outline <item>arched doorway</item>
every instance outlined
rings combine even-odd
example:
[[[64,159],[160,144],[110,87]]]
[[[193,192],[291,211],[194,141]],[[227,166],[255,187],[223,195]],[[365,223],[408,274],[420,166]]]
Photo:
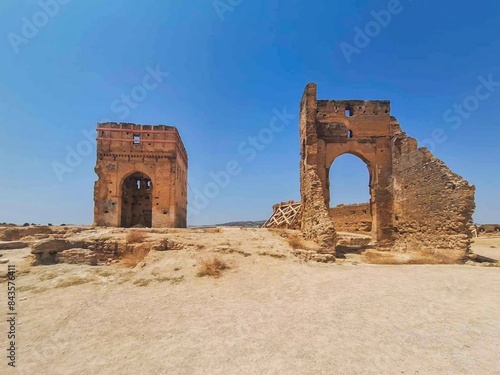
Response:
[[[335,227],[337,231],[346,232],[358,232],[364,234],[370,234],[372,231],[372,217],[370,177],[370,170],[368,164],[358,156],[350,153],[346,153],[334,159],[328,171],[327,182],[327,186],[329,194],[329,212]]]
[[[152,227],[152,199],[153,185],[150,177],[143,173],[139,172],[135,172],[124,179],[121,188],[121,226],[128,228],[138,225],[146,227]]]

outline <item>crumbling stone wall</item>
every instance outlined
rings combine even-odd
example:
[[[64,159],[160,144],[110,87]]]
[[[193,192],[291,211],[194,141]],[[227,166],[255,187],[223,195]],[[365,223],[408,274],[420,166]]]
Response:
[[[328,212],[328,207],[323,195],[322,179],[324,176],[319,173],[324,172],[318,166],[322,161],[318,159],[324,152],[323,145],[319,141],[316,129],[315,115],[316,109],[316,104],[311,98],[316,95],[315,87],[308,86],[300,106],[301,161],[300,168],[302,205],[303,203],[301,227],[305,238],[316,241],[321,247],[322,252],[331,253],[335,253],[336,233],[332,222]]]
[[[135,244],[131,244],[119,238],[94,238],[88,237],[86,238],[49,238],[36,242],[31,245],[31,252],[35,257],[34,265],[46,265],[60,263],[83,264],[94,265],[101,264],[118,259],[125,254],[130,253],[138,247],[147,246],[152,246],[145,243]]]
[[[443,162],[436,158],[425,148],[418,148],[416,140],[408,137],[403,133],[393,136],[394,184],[394,203],[395,249],[403,251],[409,251],[416,249],[452,259],[460,260],[469,250],[472,237],[474,203],[475,187],[458,175],[452,172]]]
[[[314,240],[327,248],[337,236],[329,214],[330,195],[329,168],[336,158],[346,153],[356,155],[367,164],[370,175],[370,203],[372,218],[372,233],[379,249],[405,251],[441,251],[464,255],[469,251],[474,200],[474,187],[452,172],[425,148],[419,149],[415,140],[406,136],[396,119],[391,114],[390,101],[336,100],[317,100],[315,83],[306,86],[300,107],[301,176],[301,192],[303,208],[302,229],[306,238]]]
[[[100,226],[123,227],[141,226],[146,227],[186,227],[187,209],[187,180],[188,158],[177,128],[163,125],[158,126],[121,123],[105,123],[98,125],[97,148],[97,162],[95,170],[98,176],[94,192],[94,224]]]
[[[371,208],[369,203],[364,203],[360,204],[354,204],[346,205],[342,204],[329,209],[329,214],[337,231],[354,232],[358,231],[365,232],[371,232],[372,228],[372,223]]]

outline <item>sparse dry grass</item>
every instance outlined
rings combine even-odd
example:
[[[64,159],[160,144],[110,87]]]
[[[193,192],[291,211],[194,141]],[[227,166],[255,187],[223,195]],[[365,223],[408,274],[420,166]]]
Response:
[[[292,247],[294,249],[304,249],[305,247],[303,238],[297,235],[293,235],[289,237],[287,237],[287,241],[291,248]]]
[[[97,274],[102,277],[109,277],[115,275],[113,274],[115,273],[108,269],[100,268],[101,269],[97,269]]]
[[[16,287],[17,292],[23,293],[21,292],[31,291],[35,289],[36,287],[32,285],[21,285]]]
[[[134,285],[142,287],[148,286],[153,280],[151,279],[138,279],[133,282],[134,284]]]
[[[59,274],[55,272],[47,272],[40,275],[40,281],[46,281],[51,280],[59,276]]]
[[[59,281],[55,286],[55,288],[64,288],[66,287],[80,285],[95,281],[95,277],[83,276],[78,276],[74,275],[76,276],[70,276],[66,278]]]
[[[197,228],[194,230],[195,232],[208,233],[222,233],[223,231],[223,229],[219,227],[212,227],[210,228]]]
[[[31,273],[31,268],[30,270],[29,266],[24,266],[23,268],[22,266],[18,272],[19,277],[20,276],[22,275],[26,275]]]
[[[144,232],[136,230],[130,230],[126,237],[126,241],[129,243],[142,243],[147,238],[147,234]]]
[[[463,262],[456,254],[450,253],[452,254],[433,253],[429,251],[406,253],[391,252],[387,251],[388,252],[373,250],[367,250],[361,255],[364,262],[372,264],[399,265],[408,264],[406,265],[441,264],[459,264]]]
[[[121,260],[122,264],[126,267],[132,268],[136,266],[145,259],[145,258],[148,254],[151,248],[147,247],[136,247],[130,252],[128,252],[123,255]]]
[[[269,256],[278,259],[282,259],[286,258],[286,254],[274,253],[267,251],[261,251],[257,253],[259,254],[257,255],[264,256]]]
[[[29,292],[33,292],[31,293],[35,294],[41,293],[48,290],[48,288],[44,286],[42,287],[35,286],[31,285],[24,285],[17,288],[17,292],[22,293]]]
[[[158,277],[157,276],[156,281],[160,283],[169,281],[172,284],[177,284],[185,280],[183,274],[182,276],[176,277],[165,277],[167,276]]]
[[[275,233],[281,234],[285,233],[286,230],[279,228],[265,228],[269,231]]]
[[[225,246],[223,246],[215,249],[215,250],[217,253],[226,254],[239,254],[245,256],[243,257],[248,257],[252,255],[253,254],[244,251],[244,250],[229,248]]]
[[[155,268],[151,270],[151,274],[154,276],[159,276],[161,273],[161,269],[159,267],[155,267]]]
[[[131,271],[121,274],[118,280],[118,284],[123,284],[131,280],[135,274]]]
[[[200,264],[197,274],[198,277],[211,276],[217,278],[221,276],[223,271],[230,268],[224,261],[217,257],[214,257],[209,259],[203,259]]]

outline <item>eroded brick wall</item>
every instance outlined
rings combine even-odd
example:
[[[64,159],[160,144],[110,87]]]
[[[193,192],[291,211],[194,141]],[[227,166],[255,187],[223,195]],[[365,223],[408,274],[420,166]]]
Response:
[[[394,249],[402,251],[423,251],[443,257],[457,260],[462,258],[469,252],[472,235],[471,229],[473,224],[472,216],[475,206],[474,198],[475,194],[475,187],[458,175],[452,172],[443,162],[435,157],[425,148],[417,148],[417,142],[402,133],[394,137],[393,157],[394,169],[394,222],[396,238]]]
[[[370,204],[368,203],[361,204],[340,205],[329,209],[329,213],[335,228],[337,231],[354,232],[371,232],[372,228],[372,220]]]
[[[301,161],[300,167],[301,181],[301,193],[303,206],[301,228],[306,239],[310,239],[316,241],[321,247],[322,252],[331,253],[335,253],[336,233],[333,224],[329,215],[327,205],[325,201],[323,187],[324,176],[319,175],[318,163],[321,163],[320,155],[324,155],[324,144],[318,140],[316,125],[316,112],[317,108],[316,95],[316,86],[312,85],[308,85],[304,93],[300,107]]]

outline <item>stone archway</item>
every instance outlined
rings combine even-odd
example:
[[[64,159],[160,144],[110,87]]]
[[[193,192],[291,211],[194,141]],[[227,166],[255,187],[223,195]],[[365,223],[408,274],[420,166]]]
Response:
[[[330,139],[327,135],[323,141],[325,144],[325,152],[320,160],[324,163],[325,173],[325,181],[322,185],[325,204],[329,207],[330,200],[329,185],[328,179],[329,175],[329,168],[338,157],[345,154],[350,154],[359,157],[367,166],[369,173],[370,206],[372,219],[372,232],[374,241],[381,247],[390,247],[393,243],[393,215],[392,164],[392,159],[389,128],[386,133],[368,141],[367,137],[359,136],[355,135],[345,140],[334,137]],[[354,134],[363,134],[363,132],[357,131],[362,126],[357,126],[352,123],[348,125],[350,129],[346,129],[347,135],[354,128]]]
[[[316,84],[308,84],[300,105],[300,131],[301,161],[300,165],[302,212],[301,228],[305,238],[316,241],[321,247],[321,253],[333,253],[337,241],[336,232],[328,211],[330,199],[328,181],[329,167],[336,158],[346,153],[357,155],[368,165],[370,173],[370,185],[373,226],[372,232],[379,250],[428,251],[452,262],[462,259],[469,252],[472,235],[471,230],[475,188],[460,176],[454,173],[440,160],[436,158],[424,147],[419,148],[416,140],[406,135],[395,117],[391,116],[390,102],[379,100],[318,100],[316,94]]]
[[[121,226],[128,228],[138,225],[146,227],[152,227],[152,209],[153,187],[151,179],[148,175],[140,172],[134,172],[123,179],[121,186]]]
[[[363,160],[368,167],[370,176],[370,201],[372,217],[372,234],[379,248],[387,248],[393,246],[393,210],[392,169],[393,165],[392,154],[392,121],[390,113],[390,105],[389,101],[331,100],[316,100],[316,87],[308,86],[302,103],[301,118],[301,142],[303,146],[301,168],[301,190],[303,206],[303,229],[305,233],[312,233],[311,237],[318,237],[317,229],[318,211],[325,211],[324,219],[329,218],[328,210],[330,201],[329,183],[328,181],[329,169],[335,159],[344,154],[352,154]],[[324,223],[321,230],[321,243],[335,243],[335,230]],[[312,217],[311,228],[308,228],[308,217]]]
[[[372,171],[369,163],[358,156],[350,153],[346,153],[335,158],[327,168],[326,181],[328,192],[327,208],[337,231],[348,232],[359,232],[366,235],[371,234],[373,230],[373,219],[372,208],[375,204],[373,197]],[[347,183],[347,179],[352,180]]]

